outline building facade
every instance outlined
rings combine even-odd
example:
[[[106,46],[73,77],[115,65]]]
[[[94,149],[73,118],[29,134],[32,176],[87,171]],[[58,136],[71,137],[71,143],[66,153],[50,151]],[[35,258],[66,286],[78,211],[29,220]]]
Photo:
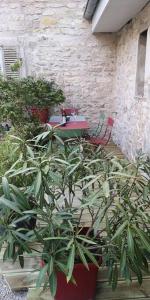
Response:
[[[149,68],[150,38],[150,4],[148,4],[126,25],[121,30],[112,33],[106,32],[99,32],[92,35],[91,25],[83,16],[87,1],[81,0],[1,0],[0,7],[0,28],[1,68],[4,73],[9,69],[9,62],[12,49],[16,49],[17,57],[23,61],[21,76],[31,75],[43,77],[50,80],[53,79],[64,89],[67,104],[77,106],[81,111],[93,124],[97,122],[101,111],[109,115],[117,111],[114,129],[114,141],[121,146],[122,150],[128,157],[133,158],[139,150],[150,152],[149,134],[150,130],[150,123],[149,119],[150,107],[150,72]],[[6,58],[8,63],[5,65],[2,60]],[[142,61],[143,56],[146,58]]]
[[[115,102],[115,109],[117,112],[117,118],[115,124],[114,139],[121,147],[124,153],[131,158],[134,158],[140,151],[145,152],[150,154],[150,4],[148,4],[136,17],[119,32],[117,38],[116,61],[116,65]]]

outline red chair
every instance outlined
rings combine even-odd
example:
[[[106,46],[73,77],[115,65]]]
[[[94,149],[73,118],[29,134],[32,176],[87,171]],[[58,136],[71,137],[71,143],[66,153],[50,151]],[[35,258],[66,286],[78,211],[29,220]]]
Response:
[[[79,111],[77,108],[63,108],[65,109],[62,108],[61,110],[61,114],[63,114],[63,113],[68,116],[71,116],[75,114],[76,115],[78,115]]]
[[[107,145],[110,140],[112,131],[113,123],[114,125],[114,120],[110,117],[109,116],[106,123],[106,127],[102,136],[92,136],[88,138],[88,142],[92,144],[97,146],[102,145]]]

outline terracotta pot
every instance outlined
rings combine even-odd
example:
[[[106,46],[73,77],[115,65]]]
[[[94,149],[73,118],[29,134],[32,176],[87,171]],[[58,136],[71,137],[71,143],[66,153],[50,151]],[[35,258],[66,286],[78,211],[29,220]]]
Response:
[[[65,275],[61,272],[57,272],[57,292],[55,298],[55,300],[94,300],[96,289],[96,284],[98,269],[93,263],[89,263],[88,266],[89,266],[89,270],[86,269],[84,265],[80,263],[81,264],[76,264],[74,268],[73,275],[76,281],[76,285],[72,283],[71,282],[67,283]]]
[[[46,123],[48,120],[49,112],[48,108],[38,108],[35,107],[31,108],[31,110],[32,116],[38,118],[41,123]]]
[[[66,277],[63,272],[57,272],[57,290],[56,295],[54,299],[57,300],[93,300],[95,299],[96,287],[96,283],[98,271],[98,267],[94,264],[92,263],[88,263],[89,269],[89,270],[81,263],[77,263],[74,267],[73,276],[76,282],[76,285],[70,282],[68,283],[67,284]],[[86,235],[89,229],[89,227],[84,227],[82,228],[78,228],[81,229],[79,234]],[[97,259],[99,266],[102,264],[102,256],[100,255]],[[45,263],[46,262],[42,261],[40,263],[40,267],[44,267]],[[93,235],[93,231],[92,230],[91,235]]]

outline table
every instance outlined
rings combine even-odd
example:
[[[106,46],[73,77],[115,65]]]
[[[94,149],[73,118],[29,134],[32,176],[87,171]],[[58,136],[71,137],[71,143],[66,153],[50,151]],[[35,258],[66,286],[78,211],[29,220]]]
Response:
[[[81,137],[83,136],[85,131],[90,128],[88,121],[84,120],[85,121],[80,121],[76,120],[78,121],[71,121],[67,122],[65,126],[63,126],[58,122],[51,122],[53,121],[48,122],[52,127],[59,126],[56,128],[56,132],[57,130],[59,136],[63,138],[70,138]]]
[[[62,116],[60,115],[52,115],[49,120],[49,122],[63,123],[62,122]],[[81,121],[86,121],[85,116],[81,115],[76,115],[72,116],[68,116],[70,117],[70,121],[78,121],[76,122]]]

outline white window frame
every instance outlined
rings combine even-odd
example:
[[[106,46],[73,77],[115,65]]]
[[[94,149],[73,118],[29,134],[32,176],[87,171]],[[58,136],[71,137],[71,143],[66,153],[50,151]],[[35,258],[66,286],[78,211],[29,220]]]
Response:
[[[4,62],[3,49],[0,45],[0,71],[1,75],[4,75],[5,73]]]
[[[3,76],[7,77],[7,74],[5,66],[5,53],[6,49],[8,51],[10,47],[10,51],[11,49],[15,49],[16,53],[16,57],[18,60],[21,59],[23,63],[19,71],[18,70],[18,75],[14,73],[15,76],[11,76],[15,78],[25,77],[26,75],[26,69],[25,60],[24,49],[22,48],[18,48],[18,47],[13,45],[11,46],[12,45],[7,46],[3,45],[4,46],[0,46],[0,74],[1,72]],[[12,59],[13,61],[13,58]]]

